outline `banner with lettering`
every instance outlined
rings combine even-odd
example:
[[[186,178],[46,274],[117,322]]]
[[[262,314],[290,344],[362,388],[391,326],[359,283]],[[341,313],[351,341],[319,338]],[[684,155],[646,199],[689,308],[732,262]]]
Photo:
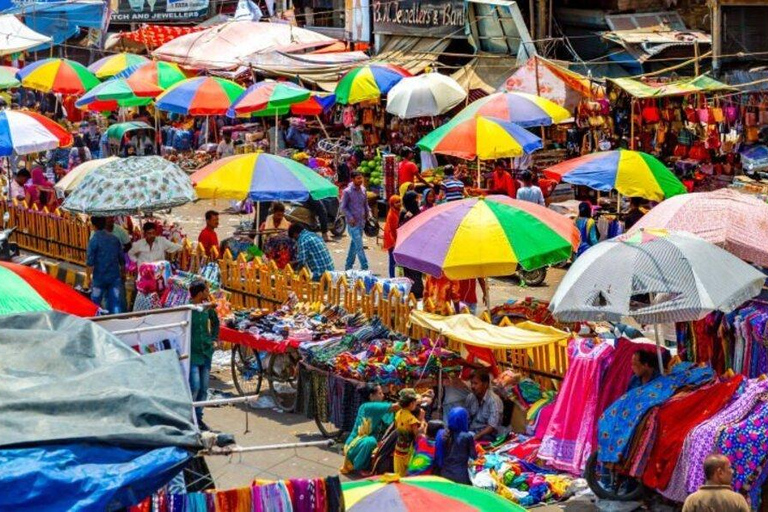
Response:
[[[447,36],[464,37],[465,13],[463,0],[433,0],[429,1],[407,0],[394,1],[390,0],[373,0],[372,7],[374,31],[379,34],[410,35],[436,37]]]
[[[207,16],[209,9],[209,0],[111,0],[112,8],[111,20],[116,23],[157,22],[177,22],[198,20]]]

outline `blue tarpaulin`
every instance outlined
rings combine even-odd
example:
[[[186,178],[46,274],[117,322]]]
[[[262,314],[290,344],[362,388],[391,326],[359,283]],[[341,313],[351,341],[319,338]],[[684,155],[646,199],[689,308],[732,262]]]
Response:
[[[0,473],[0,510],[23,510],[29,512],[60,510],[73,511],[93,511],[116,510],[136,503],[170,481],[182,468],[191,455],[186,450],[175,447],[152,449],[127,449],[106,445],[77,444],[0,450],[0,467],[4,468]]]
[[[88,28],[105,29],[106,12],[107,6],[105,1],[82,0],[61,2],[57,1],[40,1],[20,6],[6,0],[0,0],[0,11],[21,15],[23,20],[26,25],[37,32],[51,37],[55,46],[78,34],[81,28]],[[41,45],[29,51],[39,51],[47,48],[51,45]]]

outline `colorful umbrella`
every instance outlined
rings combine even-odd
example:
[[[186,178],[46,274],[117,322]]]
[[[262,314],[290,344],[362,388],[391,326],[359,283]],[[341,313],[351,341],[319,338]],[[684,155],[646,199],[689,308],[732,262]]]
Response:
[[[87,161],[79,165],[72,169],[54,185],[54,188],[64,194],[68,194],[74,190],[90,172],[106,164],[119,159],[119,157],[112,156],[112,157],[101,158]]]
[[[478,158],[483,160],[501,158],[515,157],[530,153],[542,147],[541,139],[516,124],[497,119],[478,116],[465,119],[453,120],[437,128],[417,142],[417,146],[423,150],[457,157],[469,160]]]
[[[17,68],[9,66],[0,66],[0,89],[5,89],[17,87],[20,85],[20,81],[18,80],[16,76],[19,70]]]
[[[287,107],[291,105],[308,99],[312,95],[310,91],[292,83],[288,82],[262,81],[252,85],[241,94],[235,101],[229,109],[228,116],[233,117],[245,115],[262,110],[268,107],[274,108]]]
[[[261,152],[234,156],[215,161],[194,173],[191,179],[200,198],[216,198],[242,200],[247,197],[254,201],[292,200],[302,201],[312,197],[317,200],[338,196],[338,187],[308,167],[293,160]]]
[[[456,80],[448,76],[433,72],[413,77],[407,77],[403,79],[389,91],[387,98],[387,112],[405,119],[429,116],[437,116],[447,112],[466,99],[467,93]]]
[[[129,53],[121,53],[117,54],[111,55],[102,58],[87,67],[96,77],[101,79],[111,77],[131,67],[138,66],[149,62],[149,59],[140,55]]]
[[[0,262],[0,315],[8,315],[29,312],[54,310],[77,316],[86,317],[95,316],[99,308],[92,302],[67,285],[48,275],[33,268],[6,262]]]
[[[244,88],[232,81],[216,77],[197,77],[182,81],[169,88],[162,94],[156,98],[156,107],[161,110],[184,115],[200,116],[215,115],[226,115],[233,102],[243,93]]]
[[[87,68],[77,62],[65,59],[55,58],[47,58],[27,65],[18,72],[18,77],[21,81],[22,86],[41,91],[65,94],[83,94],[96,86],[101,82]]]
[[[290,108],[291,113],[298,115],[321,115],[331,108],[336,102],[336,98],[334,94],[323,94],[313,93],[311,97],[299,103],[292,104]]]
[[[75,104],[78,108],[98,111],[115,110],[119,107],[125,107],[151,104],[152,99],[162,93],[163,89],[154,85],[136,80],[129,81],[125,79],[111,79],[97,86],[78,99]]]
[[[352,69],[347,72],[338,83],[335,91],[337,102],[341,104],[353,104],[371,100],[376,100],[385,95],[403,78],[411,75],[406,71],[395,66],[375,64],[371,64]]]
[[[388,474],[383,476],[369,479],[343,483],[342,488],[347,512],[405,512],[414,511],[465,512],[524,512],[525,509],[492,492],[468,485],[458,484],[446,479],[434,476],[423,476],[400,478],[394,475]]]
[[[602,191],[610,191],[614,189],[626,196],[635,196],[657,201],[687,192],[683,184],[662,162],[650,155],[639,151],[615,150],[589,154],[565,161],[543,171],[547,177],[576,185],[581,185]]]
[[[139,215],[183,205],[197,199],[188,175],[178,166],[158,156],[144,156],[123,158],[103,165],[87,174],[64,202],[62,208],[71,212],[100,216],[123,215]]]
[[[136,80],[158,86],[163,89],[167,89],[180,82],[186,80],[187,77],[177,64],[160,61],[153,61],[137,66],[133,66],[114,76],[117,78],[126,78],[132,80]]]
[[[0,112],[0,156],[9,156],[13,154],[26,154],[44,151],[71,144],[73,140],[72,135],[61,126],[48,118],[34,112],[26,111],[5,110]]]
[[[723,248],[743,260],[768,267],[768,204],[753,196],[729,189],[722,189],[717,191],[679,195],[664,201],[655,207],[631,228],[630,233],[635,233],[643,229],[659,228],[689,232]]]
[[[573,116],[567,110],[553,102],[542,97],[520,92],[498,92],[490,95],[473,102],[456,115],[458,119],[478,115],[493,117],[516,123],[524,127],[541,126],[546,126],[563,121]]]
[[[526,271],[566,260],[578,246],[579,240],[578,230],[570,219],[539,205],[502,196],[493,195],[483,198],[472,198],[447,203],[431,208],[399,228],[394,256],[399,265],[435,276],[444,275],[451,279],[512,275],[519,263]]]

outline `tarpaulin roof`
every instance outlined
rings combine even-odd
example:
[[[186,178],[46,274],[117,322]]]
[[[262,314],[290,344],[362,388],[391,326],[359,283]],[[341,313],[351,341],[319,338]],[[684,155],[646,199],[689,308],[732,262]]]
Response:
[[[501,55],[483,54],[479,54],[464,66],[456,71],[451,75],[464,89],[469,91],[476,90],[481,90],[488,94],[492,94],[500,88],[507,78],[510,69],[514,68],[517,63],[516,59],[512,57]]]
[[[51,37],[53,41],[29,48],[29,51],[39,51],[47,48],[52,44],[59,44],[78,34],[82,28],[103,29],[106,25],[106,16],[107,4],[101,0],[68,0],[64,1],[49,1],[25,3],[12,12],[23,15],[25,24],[34,31]]]
[[[336,40],[319,33],[285,24],[277,23],[242,21],[232,21],[192,34],[179,37],[157,48],[153,53],[156,58],[174,62],[190,68],[214,70],[234,69],[243,64],[244,60],[253,54],[278,49],[284,50],[293,45],[301,45],[311,43],[331,43]]]
[[[202,448],[192,417],[191,397],[175,351],[169,350],[141,356],[107,331],[88,320],[53,312],[0,317],[0,435],[0,465],[9,469],[0,473],[0,510],[113,510],[134,504],[167,483],[189,459],[191,450]]]
[[[440,55],[449,45],[451,39],[445,38],[419,37],[408,36],[391,36],[379,53],[372,60],[381,61],[399,66],[407,70],[412,74],[419,74],[436,61]]]
[[[138,43],[145,46],[151,50],[159,47],[168,42],[185,35],[202,31],[211,28],[206,26],[149,25],[144,25],[134,31],[126,32],[121,32],[118,36],[119,38]]]
[[[51,42],[51,38],[32,30],[23,23],[14,15],[9,14],[0,16],[0,55],[7,55],[23,51],[42,44],[46,44]]]
[[[677,96],[701,93],[710,93],[724,91],[737,90],[729,85],[702,74],[696,78],[679,80],[674,82],[653,84],[630,78],[614,78],[609,80],[635,98],[643,98],[673,96]]]
[[[349,52],[308,54],[302,53],[296,54],[275,51],[252,55],[244,61],[259,73],[269,76],[292,77],[299,77],[302,81],[311,82],[330,92],[334,90],[339,79],[346,71],[366,63],[370,59],[364,52],[356,51]]]
[[[490,324],[473,315],[463,314],[443,316],[421,311],[413,311],[410,316],[410,321],[415,325],[438,332],[449,339],[473,346],[494,349],[528,349],[566,342],[570,335],[566,332],[550,326],[546,326],[530,322],[523,322],[516,325],[502,327]]]

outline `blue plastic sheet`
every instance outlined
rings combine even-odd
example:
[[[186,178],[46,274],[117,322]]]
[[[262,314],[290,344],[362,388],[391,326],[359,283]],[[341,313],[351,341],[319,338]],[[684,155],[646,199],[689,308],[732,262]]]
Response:
[[[30,512],[60,510],[75,511],[96,511],[115,510],[138,503],[171,480],[183,467],[190,458],[189,452],[177,447],[150,449],[126,449],[108,445],[74,444],[0,450],[0,510],[22,510]]]
[[[73,2],[38,1],[15,8],[11,8],[8,12],[23,15],[23,20],[26,25],[37,32],[52,37],[52,45],[57,45],[78,34],[81,28],[90,28],[105,29],[106,11],[106,2],[95,2],[91,1]],[[33,48],[28,51],[40,51],[48,48],[50,43]],[[0,0],[0,10],[4,4],[4,0]]]

